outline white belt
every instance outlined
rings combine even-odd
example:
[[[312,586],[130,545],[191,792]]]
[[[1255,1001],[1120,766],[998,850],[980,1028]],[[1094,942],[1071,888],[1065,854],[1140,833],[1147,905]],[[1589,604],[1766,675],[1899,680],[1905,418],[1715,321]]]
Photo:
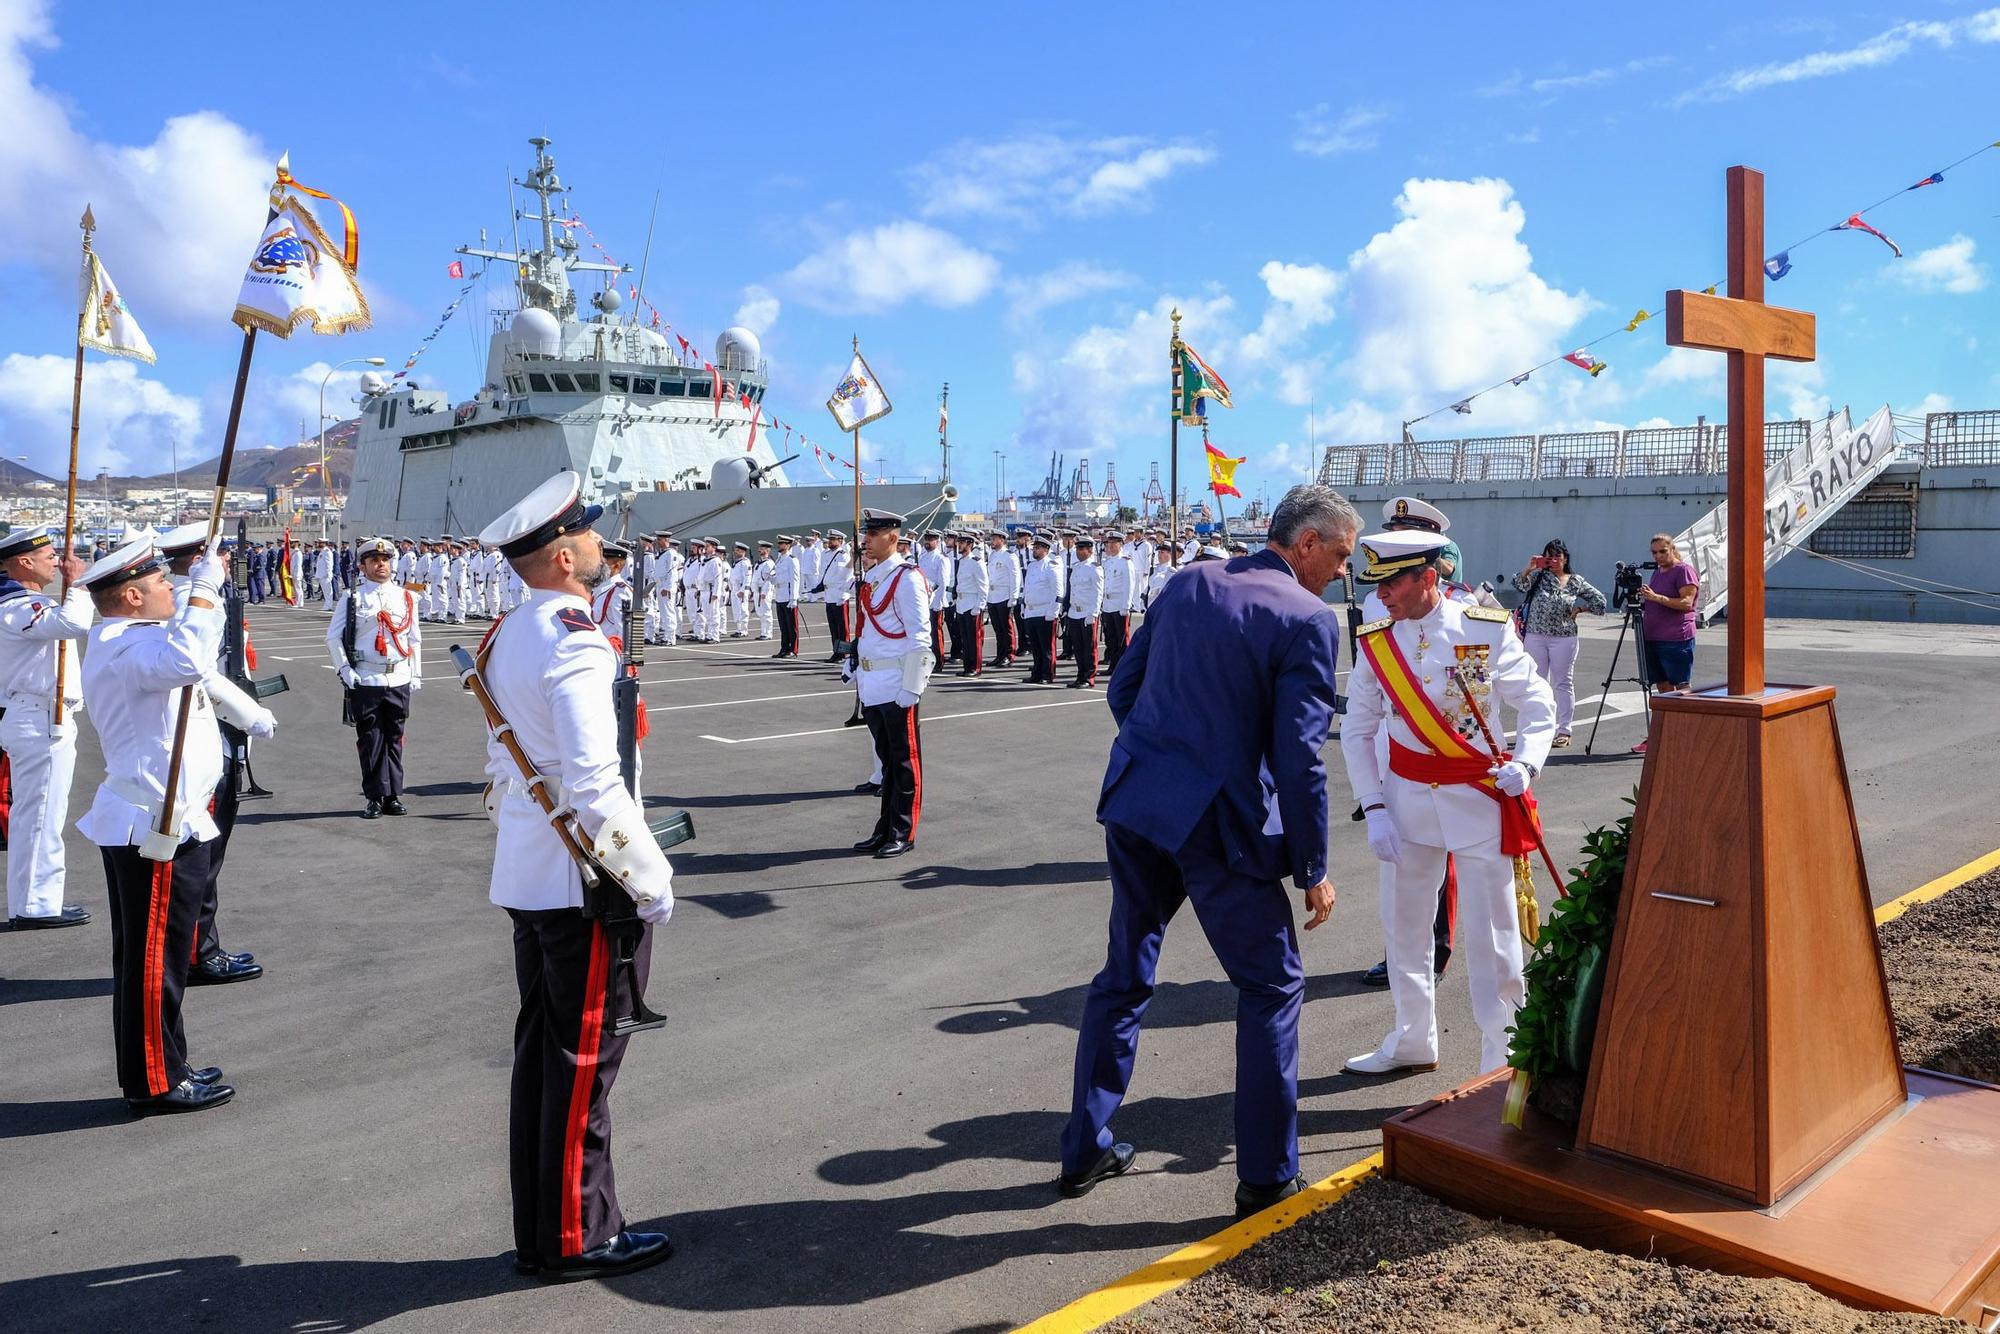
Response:
[[[872,659],[862,658],[859,663],[859,667],[863,671],[890,670],[901,671],[903,658],[897,657],[888,659],[876,658]]]
[[[29,707],[40,705],[45,708],[52,707],[52,694],[42,694],[23,691],[10,690],[5,692],[4,699],[8,708],[17,705]],[[71,697],[65,696],[65,708],[73,710],[81,707],[81,697]]]

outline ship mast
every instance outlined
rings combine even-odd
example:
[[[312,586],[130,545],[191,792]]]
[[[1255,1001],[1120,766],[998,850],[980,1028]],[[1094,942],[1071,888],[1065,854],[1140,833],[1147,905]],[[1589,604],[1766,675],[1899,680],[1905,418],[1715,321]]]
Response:
[[[571,271],[629,273],[630,265],[581,261],[577,243],[566,227],[558,234],[558,224],[567,221],[551,208],[553,198],[568,191],[557,175],[553,156],[547,151],[552,141],[539,135],[529,141],[536,151],[536,165],[526,178],[512,183],[539,196],[539,211],[534,213],[514,212],[514,220],[540,221],[542,233],[541,249],[531,253],[509,252],[462,246],[457,248],[457,254],[515,265],[524,306],[546,310],[564,322],[576,319],[576,298],[567,276]]]

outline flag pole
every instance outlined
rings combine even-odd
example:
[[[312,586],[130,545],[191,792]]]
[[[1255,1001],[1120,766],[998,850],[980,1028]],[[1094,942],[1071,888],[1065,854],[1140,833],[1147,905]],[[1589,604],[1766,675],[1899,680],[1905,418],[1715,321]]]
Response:
[[[1176,306],[1171,312],[1170,364],[1172,396],[1170,414],[1170,466],[1169,501],[1170,527],[1168,541],[1173,553],[1172,564],[1179,565],[1181,558],[1179,533],[1180,525],[1178,474],[1178,428],[1181,412],[1181,344],[1179,328],[1182,317]]]
[[[73,553],[77,477],[79,464],[80,411],[84,371],[84,330],[91,280],[92,237],[96,224],[91,208],[87,203],[79,224],[82,230],[82,277],[75,357],[64,528],[57,573],[61,581],[61,597],[66,599],[71,587],[63,568]],[[67,638],[59,638],[55,675],[55,694],[52,713],[53,724],[60,725],[64,720],[64,708]]]
[[[244,328],[240,355],[210,510],[206,548],[214,543],[219,530],[254,349],[256,330],[254,325]],[[193,698],[192,688],[182,688],[161,807],[155,832],[162,847],[170,837],[178,847],[177,795]],[[283,182],[288,173],[288,157],[281,157],[268,201],[266,229],[277,216],[282,197]],[[174,856],[170,850],[160,861],[169,862]]]

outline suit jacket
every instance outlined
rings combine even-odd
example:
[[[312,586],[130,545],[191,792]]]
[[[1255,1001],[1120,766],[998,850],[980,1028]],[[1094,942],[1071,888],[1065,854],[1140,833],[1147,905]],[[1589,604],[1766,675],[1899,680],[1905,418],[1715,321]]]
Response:
[[[1269,548],[1247,557],[1189,565],[1167,582],[1109,682],[1107,697],[1118,727],[1098,806],[1099,821],[1120,824],[1168,850],[1178,850],[1213,807],[1231,867],[1241,873],[1278,881],[1288,874],[1302,890],[1325,878],[1328,840],[1326,772],[1321,756],[1334,716],[1338,613],[1299,585],[1286,560]]]

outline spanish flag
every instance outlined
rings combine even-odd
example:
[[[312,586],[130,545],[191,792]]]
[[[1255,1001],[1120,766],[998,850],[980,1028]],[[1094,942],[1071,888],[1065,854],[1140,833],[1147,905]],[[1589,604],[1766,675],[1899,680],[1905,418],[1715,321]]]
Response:
[[[291,568],[292,541],[290,531],[287,527],[283,532],[278,567],[279,590],[284,601],[291,606],[298,607],[298,592],[293,579]]]
[[[1241,498],[1241,493],[1233,483],[1233,472],[1247,457],[1231,458],[1210,444],[1204,444],[1211,480],[1211,489],[1218,497],[1226,495]]]

